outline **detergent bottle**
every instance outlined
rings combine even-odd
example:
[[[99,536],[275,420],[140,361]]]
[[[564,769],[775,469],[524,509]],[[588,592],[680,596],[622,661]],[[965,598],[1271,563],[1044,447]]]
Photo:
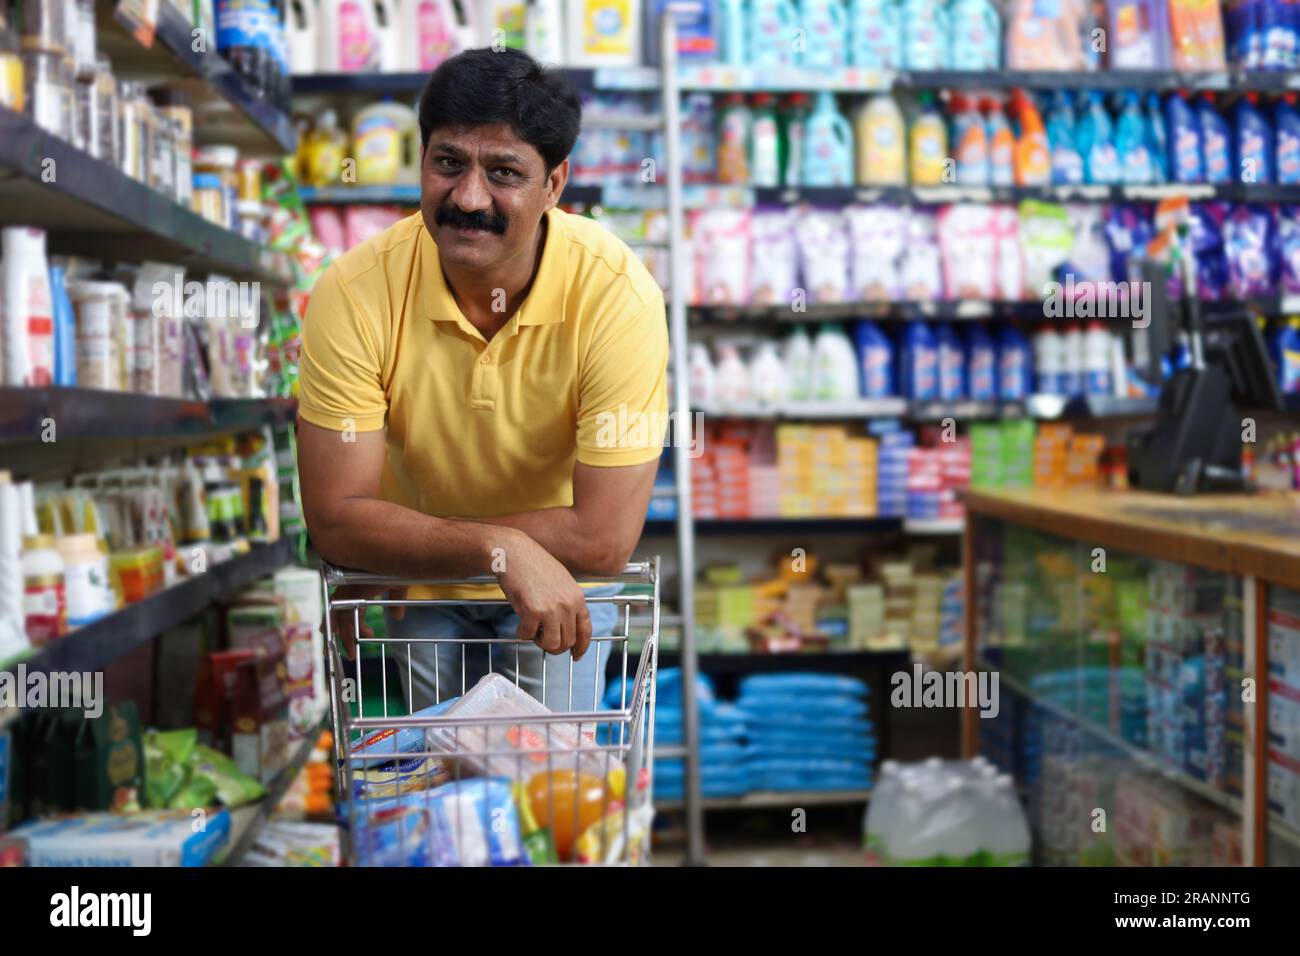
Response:
[[[837,109],[834,93],[828,90],[818,92],[814,109],[806,122],[800,175],[805,186],[849,186],[853,184],[854,149],[852,125]]]
[[[718,182],[728,184],[747,184],[750,178],[749,161],[749,141],[752,129],[752,117],[741,93],[730,93],[725,98],[719,118],[716,157]]]
[[[860,185],[907,185],[907,169],[904,121],[897,104],[889,93],[879,93],[871,98],[858,112],[856,126],[858,144],[857,159],[857,178]]]
[[[999,70],[1002,32],[999,14],[990,0],[952,0],[948,9],[948,67],[955,70]]]
[[[804,31],[804,48],[798,58],[800,67],[810,70],[830,70],[841,69],[848,64],[848,11],[842,0],[802,0],[800,5],[801,25]]]
[[[993,338],[981,324],[975,324],[970,327],[967,340],[967,388],[970,399],[977,401],[994,401],[998,398],[997,377],[997,355]]]
[[[379,68],[380,44],[373,5],[367,0],[321,0],[318,12],[318,33],[317,64],[320,72],[373,72]]]
[[[1204,177],[1206,182],[1217,184],[1229,183],[1233,179],[1231,133],[1229,124],[1216,107],[1213,93],[1207,91],[1199,98],[1196,109],[1200,133]]]
[[[1084,158],[1086,178],[1089,183],[1112,185],[1121,181],[1121,169],[1111,119],[1102,100],[1101,91],[1091,90],[1086,94],[1086,105],[1076,124],[1077,138]]]
[[[286,27],[290,64],[294,74],[309,74],[317,72],[318,47],[317,38],[319,11],[319,0],[289,0],[285,7]]]
[[[1050,150],[1053,184],[1081,184],[1084,180],[1084,164],[1075,142],[1075,121],[1073,108],[1067,91],[1059,89],[1055,92],[1046,120],[1046,129]]]
[[[752,115],[749,160],[750,182],[752,186],[775,188],[781,185],[782,175],[781,148],[774,99],[771,94],[760,93],[754,96]]]
[[[1019,330],[1013,326],[1007,325],[1000,330],[998,337],[998,370],[997,374],[998,398],[1004,401],[1016,401],[1025,399],[1031,391],[1031,378],[1034,373],[1032,348]]]
[[[792,48],[793,31],[798,25],[798,12],[791,0],[749,0],[749,24],[747,48],[750,66],[755,68],[788,67],[794,64],[794,56]]]
[[[789,96],[784,105],[781,116],[784,165],[782,173],[782,184],[789,188],[796,188],[803,184],[802,166],[805,147],[808,112],[807,97],[804,93],[794,93]]]
[[[1016,183],[1016,140],[1000,102],[992,97],[988,97],[983,102],[987,129],[990,183],[995,186],[1010,186]]]
[[[398,20],[397,0],[371,0],[374,10],[373,15],[379,51],[378,71],[382,73],[393,73],[399,71],[401,62],[402,30]]]
[[[640,27],[642,19],[641,0],[571,0],[567,5],[568,24],[566,60],[570,66],[594,67],[635,66],[641,59]]]
[[[524,18],[524,49],[541,64],[552,66],[564,65],[565,48],[563,0],[527,0]]]
[[[342,164],[347,152],[347,135],[338,127],[337,114],[332,110],[328,109],[322,112],[314,128],[304,137],[300,150],[300,169],[306,185],[317,187],[335,184],[339,181]]]
[[[1031,98],[1019,88],[1012,91],[1012,104],[1018,118],[1019,134],[1015,142],[1014,157],[1015,183],[1020,186],[1049,185],[1051,178],[1050,157],[1046,133],[1039,113]]]
[[[398,8],[399,21],[402,25],[401,70],[408,72],[430,72],[446,59],[460,51],[460,33],[470,25],[463,20],[453,0],[402,0]],[[558,0],[534,0],[538,7],[556,7]],[[530,53],[540,58],[546,51],[538,50],[535,54],[530,47]],[[543,62],[559,62],[546,58]],[[562,36],[555,41],[562,43]]]
[[[395,102],[391,96],[386,96],[381,101],[363,109],[354,116],[352,127],[353,145],[356,161],[357,183],[363,185],[418,184],[419,180],[420,135],[417,116],[412,108]]]
[[[1271,183],[1273,179],[1273,134],[1267,120],[1258,108],[1258,94],[1252,91],[1241,98],[1234,109],[1234,137],[1237,169],[1235,178],[1244,183]]]
[[[938,349],[928,324],[923,321],[909,321],[904,330],[901,348],[898,353],[899,361],[898,386],[903,397],[916,401],[934,401],[938,396]]]
[[[1151,155],[1147,146],[1145,124],[1138,93],[1134,91],[1124,93],[1123,104],[1117,125],[1115,145],[1121,165],[1121,181],[1127,184],[1148,184],[1155,181],[1155,172]]]
[[[954,92],[950,105],[953,113],[951,141],[954,145],[954,157],[956,161],[956,180],[961,185],[985,186],[989,184],[989,155],[987,131],[982,117],[973,101],[960,92]]]
[[[1164,118],[1158,93],[1150,92],[1146,98],[1145,125],[1148,149],[1152,157],[1155,182],[1163,182],[1169,181],[1169,151]]]
[[[721,62],[730,67],[742,67],[746,64],[748,33],[745,16],[746,10],[744,0],[720,0],[720,40]]]
[[[919,113],[913,121],[909,133],[910,180],[913,185],[937,185],[954,178],[949,173],[949,155],[945,125],[935,104],[933,92],[923,91],[918,95]]]
[[[1169,153],[1169,181],[1181,183],[1197,183],[1205,181],[1199,125],[1188,102],[1185,91],[1178,91],[1167,98],[1165,107]]]
[[[894,363],[892,346],[888,338],[877,325],[871,322],[861,322],[856,327],[854,337],[859,360],[862,397],[871,399],[888,397],[894,394],[893,368]]]
[[[1277,104],[1275,114],[1276,140],[1276,159],[1275,166],[1277,183],[1289,185],[1300,184],[1300,116],[1295,105],[1297,97],[1295,93],[1287,93]]]
[[[931,70],[948,68],[946,60],[948,28],[946,11],[939,0],[901,0],[900,13],[903,53],[902,67],[912,70]]]
[[[898,6],[891,0],[850,0],[849,19],[850,38],[849,47],[849,60],[852,66],[871,69],[890,69],[898,66],[901,42]]]
[[[938,398],[943,401],[959,401],[966,397],[965,371],[967,358],[964,346],[954,329],[951,323],[944,322],[937,325],[934,330],[937,358]]]

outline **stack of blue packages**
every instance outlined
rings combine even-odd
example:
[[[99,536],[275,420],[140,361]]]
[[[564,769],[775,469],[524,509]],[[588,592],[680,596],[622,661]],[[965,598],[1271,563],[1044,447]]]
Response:
[[[895,420],[878,420],[869,424],[870,434],[879,441],[877,469],[877,509],[880,516],[903,516],[907,509],[907,484],[909,456],[916,439],[913,432],[904,428]]]
[[[867,715],[867,685],[859,679],[840,675],[809,673],[777,673],[750,676],[740,682],[740,696],[735,704],[747,723],[748,765],[751,789],[765,791],[870,789],[876,748],[873,726]]]
[[[699,756],[701,795],[706,798],[739,797],[750,790],[747,750],[744,744],[747,729],[744,714],[734,705],[716,699],[712,683],[706,675],[697,675],[695,692],[700,723]],[[666,668],[658,673],[656,683],[655,747],[675,747],[684,744],[681,672],[679,668]],[[678,801],[684,798],[685,762],[681,759],[656,759],[654,763],[654,793],[657,800]],[[619,708],[621,700],[619,681],[612,681],[607,689],[604,703],[607,708]]]

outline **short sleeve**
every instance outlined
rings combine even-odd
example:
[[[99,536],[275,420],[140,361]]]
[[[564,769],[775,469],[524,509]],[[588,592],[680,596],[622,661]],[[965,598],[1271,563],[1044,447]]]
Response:
[[[385,427],[387,401],[381,380],[383,363],[382,339],[372,317],[363,314],[350,295],[340,276],[338,266],[332,266],[320,277],[313,289],[303,322],[299,390],[299,413],[306,422],[332,430],[374,431]]]
[[[627,316],[617,315],[604,319],[594,333],[580,370],[577,441],[577,460],[584,464],[598,466],[623,466],[647,463],[660,457],[668,421],[667,375],[668,342],[666,317],[662,296],[657,294],[646,304],[634,299],[636,311]]]

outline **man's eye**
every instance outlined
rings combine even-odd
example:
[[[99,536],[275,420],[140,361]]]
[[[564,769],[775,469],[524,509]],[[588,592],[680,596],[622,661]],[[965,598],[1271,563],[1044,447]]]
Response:
[[[440,168],[445,169],[453,169],[457,164],[455,160],[448,157],[439,157],[436,161]]]
[[[497,175],[503,178],[513,178],[518,176],[517,172],[512,169],[506,168],[499,168],[495,171]]]

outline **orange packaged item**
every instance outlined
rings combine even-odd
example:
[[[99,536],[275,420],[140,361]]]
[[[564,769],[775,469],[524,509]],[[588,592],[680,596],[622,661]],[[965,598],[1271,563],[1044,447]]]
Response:
[[[570,859],[576,838],[598,820],[616,800],[601,780],[592,775],[565,769],[558,769],[536,774],[527,783],[528,800],[533,815],[540,825],[550,829],[557,854],[562,859]]]

